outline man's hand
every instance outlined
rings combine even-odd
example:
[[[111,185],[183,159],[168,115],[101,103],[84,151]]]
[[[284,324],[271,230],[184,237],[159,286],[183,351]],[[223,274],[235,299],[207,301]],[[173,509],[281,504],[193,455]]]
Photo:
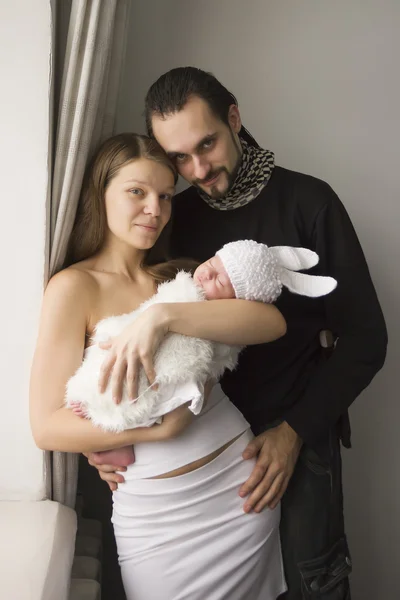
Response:
[[[107,483],[111,491],[116,491],[119,483],[124,483],[125,479],[120,473],[117,473],[117,471],[126,471],[126,467],[119,467],[112,465],[99,464],[99,461],[101,461],[101,454],[94,452],[92,453],[84,453],[88,460],[89,464],[97,469],[99,473],[100,478]]]
[[[271,509],[276,507],[285,492],[295,467],[301,447],[302,441],[293,429],[284,421],[283,423],[262,433],[249,443],[243,454],[244,459],[254,458],[258,455],[257,462],[249,479],[244,483],[239,492],[241,498],[249,495],[244,506],[244,511],[249,512],[253,509],[259,513],[266,505]]]
[[[155,353],[168,331],[165,306],[161,304],[155,304],[146,309],[133,323],[126,327],[122,333],[110,342],[100,343],[101,348],[110,350],[109,354],[103,363],[99,381],[99,389],[101,394],[105,391],[111,377],[112,395],[116,404],[122,401],[123,387],[126,378],[128,396],[132,401],[138,397],[138,386],[139,368],[143,366],[150,385],[154,384],[156,376],[154,368],[153,359]]]

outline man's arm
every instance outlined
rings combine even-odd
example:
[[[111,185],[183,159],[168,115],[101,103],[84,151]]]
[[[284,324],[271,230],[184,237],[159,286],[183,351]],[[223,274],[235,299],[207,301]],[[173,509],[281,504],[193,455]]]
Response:
[[[325,298],[326,327],[332,330],[338,339],[335,350],[329,360],[321,364],[313,374],[303,395],[293,407],[285,412],[282,424],[259,435],[249,444],[243,455],[245,459],[257,457],[257,463],[250,477],[240,489],[240,495],[246,498],[245,511],[253,509],[257,512],[268,506],[273,509],[282,497],[292,476],[302,443],[314,446],[322,439],[359,394],[368,384],[384,363],[387,343],[387,334],[383,316],[360,244],[350,220],[343,206],[331,188],[323,182],[314,179],[318,188],[310,191],[317,195],[322,206],[317,215],[311,235],[310,245],[319,254],[321,273],[336,278],[338,282],[336,290]]]
[[[322,273],[337,278],[338,284],[337,289],[324,300],[326,315],[326,325],[337,338],[336,348],[329,359],[321,364],[313,374],[303,395],[295,405],[285,413],[284,417],[287,423],[296,431],[303,441],[312,446],[327,434],[328,429],[333,426],[382,367],[385,361],[387,342],[387,333],[384,319],[362,250],[353,226],[345,209],[333,190],[326,183],[318,182],[327,201],[316,218],[312,240],[313,248],[319,254]]]

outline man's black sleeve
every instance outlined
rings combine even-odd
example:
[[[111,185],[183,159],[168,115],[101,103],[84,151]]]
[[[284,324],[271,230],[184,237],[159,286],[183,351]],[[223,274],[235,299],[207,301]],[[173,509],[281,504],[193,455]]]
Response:
[[[335,277],[338,282],[337,289],[325,298],[326,326],[338,337],[336,347],[330,358],[318,366],[301,398],[285,413],[284,418],[306,443],[312,446],[317,443],[347,410],[350,405],[383,366],[385,360],[387,343],[387,333],[384,319],[380,306],[359,241],[346,210],[334,192],[326,183],[318,181],[318,193],[323,195],[324,200],[315,220],[313,230],[311,234],[313,247],[320,257],[320,273]]]

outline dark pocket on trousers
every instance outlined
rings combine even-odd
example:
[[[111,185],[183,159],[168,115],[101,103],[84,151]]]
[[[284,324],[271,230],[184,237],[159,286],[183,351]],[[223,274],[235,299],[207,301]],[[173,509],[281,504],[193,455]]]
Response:
[[[351,561],[347,545],[346,539],[343,537],[334,544],[327,553],[315,559],[304,561],[298,564],[302,581],[302,591],[304,600],[350,600],[350,593],[348,577],[352,569]]]
[[[312,472],[317,475],[325,475],[330,474],[330,469],[329,465],[318,456],[315,451],[310,448],[304,445],[299,458],[302,463]]]

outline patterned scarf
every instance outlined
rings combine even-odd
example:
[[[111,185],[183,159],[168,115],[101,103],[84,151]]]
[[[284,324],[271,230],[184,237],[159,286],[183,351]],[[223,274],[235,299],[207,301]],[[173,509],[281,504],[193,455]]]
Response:
[[[241,143],[243,151],[240,166],[236,177],[232,187],[226,195],[218,199],[214,199],[198,188],[198,192],[202,199],[211,207],[217,210],[226,211],[236,209],[246,205],[256,198],[267,184],[269,180],[275,165],[274,154],[270,151],[257,147],[251,146],[241,138]]]

